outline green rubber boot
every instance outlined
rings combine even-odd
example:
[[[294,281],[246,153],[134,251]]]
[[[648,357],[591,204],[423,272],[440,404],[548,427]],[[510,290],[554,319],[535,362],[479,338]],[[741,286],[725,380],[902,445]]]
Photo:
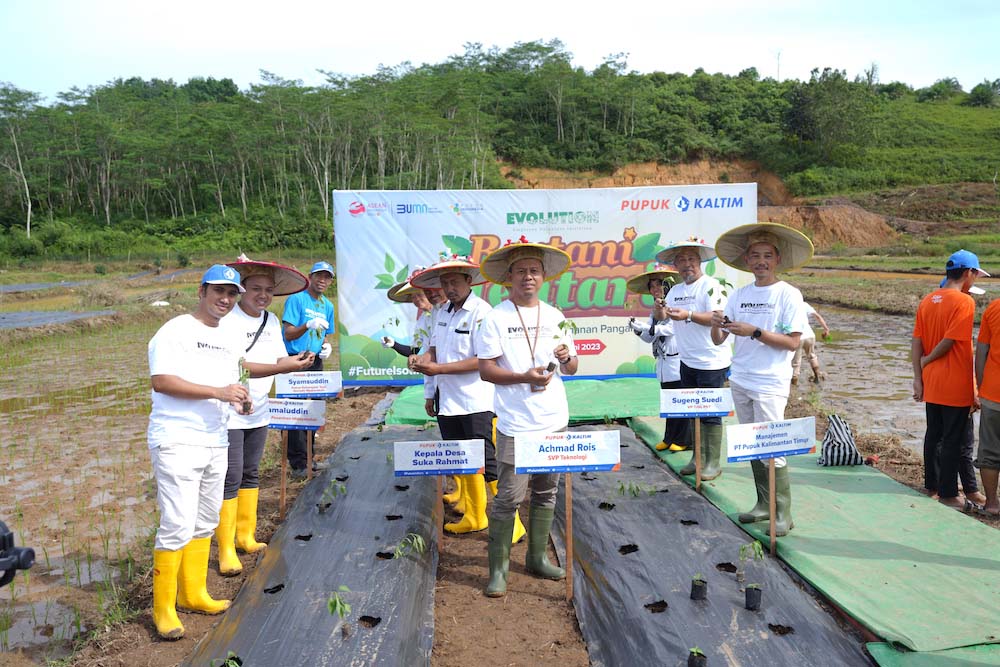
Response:
[[[775,492],[776,499],[775,536],[785,536],[794,526],[791,514],[791,495],[789,470],[787,466],[775,469]]]
[[[505,520],[491,518],[489,524],[489,539],[488,548],[489,570],[489,580],[485,592],[486,597],[503,597],[506,593],[509,568],[510,554],[515,521],[513,518]]]
[[[688,463],[683,466],[679,471],[679,474],[683,476],[692,476],[696,474],[696,465],[694,452],[695,450],[693,444],[690,450],[692,453],[691,457]],[[704,434],[704,431],[701,433]]]
[[[702,481],[714,480],[722,474],[720,461],[722,446],[723,428],[722,424],[702,424]]]
[[[550,532],[554,517],[554,508],[547,508],[531,506],[529,510],[528,539],[526,559],[526,570],[542,578],[556,580],[564,579],[566,575],[564,568],[553,565],[547,558],[547,550]]]
[[[738,519],[740,523],[750,523],[769,520],[769,509],[768,476],[767,465],[758,460],[752,460],[751,465],[754,478],[757,496],[757,501],[754,507],[748,512],[739,514]]]

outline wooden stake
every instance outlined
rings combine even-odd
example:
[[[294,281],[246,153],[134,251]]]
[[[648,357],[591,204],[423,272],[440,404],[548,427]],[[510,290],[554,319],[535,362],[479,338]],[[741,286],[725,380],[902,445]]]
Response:
[[[309,430],[307,433],[307,455],[306,476],[307,482],[311,480],[313,475],[312,472],[313,447],[314,445],[315,431]]]
[[[285,517],[286,493],[287,461],[288,430],[281,430],[281,464],[280,485],[279,508],[279,518],[283,521]]]
[[[571,473],[565,473],[566,539],[566,597],[567,601],[572,601],[573,597],[573,538],[572,515],[572,478]]]
[[[701,471],[702,467],[701,458],[701,439],[700,435],[701,431],[701,424],[700,417],[695,417],[694,422],[694,458],[696,467],[695,472],[696,481],[695,488],[697,492],[700,492],[701,480]]]
[[[775,486],[775,473],[776,469],[775,462],[775,458],[770,458],[768,466],[769,506],[769,524],[770,546],[770,552],[772,556],[776,556],[776,509]]]
[[[443,496],[443,478],[439,474],[436,478],[436,492],[439,503],[434,505],[433,517],[437,525],[437,531],[438,553],[443,553],[443,539],[444,535],[443,524],[444,512],[445,512]]]

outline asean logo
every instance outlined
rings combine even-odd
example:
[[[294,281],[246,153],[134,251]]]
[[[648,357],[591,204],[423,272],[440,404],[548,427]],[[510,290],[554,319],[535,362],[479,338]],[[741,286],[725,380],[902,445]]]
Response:
[[[354,201],[349,205],[348,210],[351,215],[356,216],[364,214],[367,211],[363,203],[359,201]]]
[[[689,209],[690,205],[690,200],[684,196],[681,196],[677,201],[677,207],[681,212],[685,212]]]

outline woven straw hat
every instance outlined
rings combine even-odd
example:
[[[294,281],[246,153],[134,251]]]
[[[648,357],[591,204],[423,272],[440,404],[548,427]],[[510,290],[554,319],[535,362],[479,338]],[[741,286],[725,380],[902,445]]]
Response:
[[[760,222],[740,226],[729,230],[720,236],[716,243],[715,249],[719,259],[731,267],[741,270],[747,269],[743,256],[753,243],[767,243],[775,247],[780,255],[779,270],[788,271],[803,265],[813,257],[814,247],[810,239],[798,230],[776,223]]]
[[[247,279],[254,276],[263,275],[270,277],[274,282],[274,296],[284,296],[294,294],[305,290],[308,285],[308,279],[296,269],[286,266],[271,262],[250,260],[243,255],[238,261],[226,264],[240,273],[241,283],[245,283]]]
[[[508,270],[513,263],[523,259],[538,259],[542,264],[545,275],[544,281],[550,281],[555,279],[570,268],[571,260],[570,256],[562,250],[551,245],[529,242],[522,236],[518,242],[510,242],[506,245],[496,250],[483,259],[480,269],[483,276],[490,282],[510,287],[510,282],[507,277]]]

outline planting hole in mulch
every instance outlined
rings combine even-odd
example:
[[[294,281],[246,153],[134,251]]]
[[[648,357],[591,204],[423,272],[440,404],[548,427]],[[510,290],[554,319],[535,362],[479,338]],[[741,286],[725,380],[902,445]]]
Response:
[[[585,473],[581,475],[581,479],[588,481],[593,481],[598,479],[598,477],[594,475],[588,475]]]
[[[308,541],[312,539],[313,535],[311,533],[309,534],[296,535],[294,539],[302,541]]]
[[[644,605],[644,607],[652,613],[661,613],[665,611],[668,607],[668,603],[664,600],[660,600],[655,602]]]
[[[376,553],[376,558],[384,560],[391,560],[394,556],[394,552],[384,552],[380,551]]]
[[[599,509],[607,511],[610,511],[614,509],[616,505],[614,503],[604,502],[599,503]]]
[[[361,456],[349,456],[349,459],[354,460],[360,460]]]
[[[366,628],[373,628],[378,625],[382,621],[381,617],[376,617],[364,615],[359,618],[359,624]]]
[[[405,491],[409,489],[409,485],[394,485],[395,489],[399,491]]]
[[[317,508],[320,513],[323,513],[331,507],[332,502],[322,502],[316,504]]]
[[[335,480],[339,482],[344,482],[348,480],[350,476],[345,474],[340,476],[335,477]]]
[[[372,439],[368,436],[364,436],[359,439],[363,442]]]
[[[656,492],[661,493],[669,493],[670,489],[665,487],[665,488],[660,489]]]
[[[716,569],[721,572],[734,573],[737,571],[737,567],[733,564],[728,562],[724,562],[716,564]]]
[[[625,443],[621,443],[620,446],[620,448],[625,448],[629,447],[629,444]]]
[[[645,465],[632,465],[631,467],[635,469],[644,469],[645,467]]]
[[[791,626],[786,626],[779,624],[768,624],[769,629],[773,632],[778,635],[783,635],[790,634],[794,633],[794,628]]]
[[[388,514],[390,515],[385,515],[386,520],[389,521],[394,521],[398,520],[402,518],[402,515]]]
[[[263,589],[265,593],[270,594],[274,594],[280,592],[284,587],[284,583],[279,583],[272,587]]]
[[[634,544],[627,544],[620,547],[619,550],[620,554],[625,555],[633,553],[638,551],[638,546]]]
[[[680,523],[685,526],[698,525],[698,521],[696,520],[680,519]]]

